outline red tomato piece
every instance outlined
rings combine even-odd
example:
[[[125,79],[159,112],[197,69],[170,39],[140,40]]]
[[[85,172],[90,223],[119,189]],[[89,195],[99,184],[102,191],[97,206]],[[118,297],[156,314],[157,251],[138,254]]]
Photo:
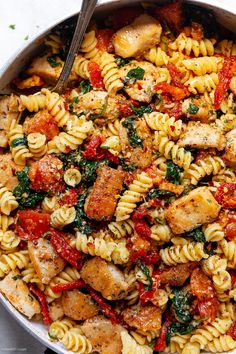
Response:
[[[104,87],[103,81],[101,73],[101,70],[98,64],[92,61],[88,63],[88,69],[90,80],[91,83],[94,88],[99,89],[103,89]]]
[[[70,290],[77,288],[85,287],[85,282],[81,279],[80,279],[64,284],[57,284],[52,286],[52,291],[56,293],[59,293],[63,291]]]
[[[165,82],[164,82],[157,84],[154,88],[156,91],[160,90],[164,93],[166,93],[170,94],[173,98],[174,100],[178,101],[183,99],[190,94],[186,88],[180,88],[176,86],[171,85]]]
[[[101,135],[93,135],[90,140],[84,152],[84,157],[90,160],[101,160],[105,158],[106,150],[98,148],[105,140],[105,137]]]
[[[161,21],[165,21],[171,29],[178,32],[181,28],[183,24],[184,15],[183,14],[182,2],[180,1],[176,1],[176,2],[169,4],[167,4],[157,7],[154,11],[155,16]]]
[[[37,191],[41,191],[50,192],[48,191],[56,192],[60,192],[65,188],[65,184],[62,178],[64,173],[63,168],[63,163],[56,157],[51,155],[47,155],[40,160],[33,163],[30,168],[29,172],[29,176],[31,184],[31,188]]]
[[[162,113],[166,113],[170,115],[170,116],[174,116],[176,120],[180,118],[182,115],[182,104],[178,101],[174,101],[174,106],[171,108],[166,108],[162,109]]]
[[[215,319],[216,318],[219,306],[219,302],[217,298],[215,296],[214,298],[206,300],[198,300],[197,305],[200,316],[205,318],[205,319],[204,323],[213,322]]]
[[[236,236],[236,222],[234,222],[229,224],[228,224],[225,229],[224,231],[225,237],[229,240],[233,240]]]
[[[215,297],[215,292],[213,284],[211,280],[205,275],[203,271],[198,268],[197,268],[193,270],[193,271],[190,278],[190,282],[191,290],[192,294],[198,298],[198,300],[207,300],[211,299]]]
[[[236,189],[236,183],[223,183],[218,187],[216,192],[215,194],[215,198],[219,204],[220,204],[225,208],[231,209],[232,208],[236,208],[236,197],[234,194],[234,193]]]
[[[145,290],[144,285],[143,283],[139,283],[139,297],[142,304],[144,304],[148,302],[153,300],[159,288],[161,283],[160,277],[159,273],[152,278],[153,279],[152,290],[149,291]]]
[[[163,324],[160,331],[160,334],[156,341],[154,348],[155,351],[164,351],[166,347],[166,337],[168,329],[168,328],[171,324],[171,323],[170,319],[167,318]]]
[[[137,233],[140,236],[145,239],[149,239],[152,233],[150,228],[145,220],[139,220],[141,221],[136,221],[134,224],[134,229]]]
[[[126,117],[132,115],[133,113],[133,111],[131,107],[130,106],[130,102],[125,100],[117,100],[117,104],[119,108],[119,112],[120,112],[122,117]]]
[[[21,238],[26,241],[28,240],[32,240],[37,239],[41,237],[47,232],[49,231],[50,227],[50,215],[46,213],[40,213],[36,211],[28,209],[24,210],[21,210],[17,212],[17,216],[16,231],[20,238]]]
[[[183,75],[182,74],[175,65],[175,64],[169,62],[167,65],[167,68],[169,72],[171,77],[171,81],[173,85],[180,88],[184,88],[185,87],[182,83],[181,80]]]
[[[113,23],[113,28],[118,29],[125,26],[129,24],[137,17],[142,13],[143,13],[143,9],[136,7],[127,7],[119,9],[115,11],[114,11],[111,17],[112,25]]]
[[[115,32],[111,29],[100,29],[96,31],[97,44],[96,46],[99,50],[107,52],[112,53],[114,52],[114,48],[112,42],[112,37],[114,33]]]
[[[233,289],[235,287],[236,283],[236,270],[230,269],[229,271],[231,278],[231,288]]]
[[[157,251],[152,251],[147,253],[144,249],[137,251],[132,253],[130,256],[130,260],[131,262],[135,262],[139,259],[143,261],[146,265],[156,264],[157,263],[159,259],[159,255]]]
[[[78,196],[82,191],[79,189],[69,189],[59,200],[59,205],[61,206],[66,205],[71,207],[77,204]]]
[[[216,110],[220,108],[221,103],[224,98],[226,92],[229,88],[230,82],[236,69],[236,57],[232,56],[228,57],[225,57],[224,60],[223,66],[219,73],[219,83],[216,88],[214,95],[214,107]]]
[[[235,341],[236,339],[236,321],[234,321],[232,325],[228,331],[227,334],[231,336]]]
[[[45,325],[50,325],[52,322],[52,320],[50,316],[47,302],[45,294],[33,283],[30,283],[29,285],[29,289],[37,298],[40,304],[41,308],[42,315],[43,317],[43,321]]]
[[[47,110],[43,110],[36,114],[31,118],[26,120],[24,124],[24,131],[27,135],[31,133],[35,133],[37,132],[43,134],[47,137],[47,141],[52,139],[57,135],[59,134],[59,130],[58,125],[55,121],[55,119]]]
[[[148,214],[147,207],[144,205],[139,206],[136,210],[135,209],[131,217],[132,221],[138,221],[142,219],[147,216],[148,216]]]

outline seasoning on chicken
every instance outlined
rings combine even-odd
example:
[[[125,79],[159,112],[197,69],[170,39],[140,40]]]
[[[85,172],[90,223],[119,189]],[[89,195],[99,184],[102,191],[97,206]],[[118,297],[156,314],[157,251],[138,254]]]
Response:
[[[225,153],[223,156],[223,158],[226,164],[231,167],[234,168],[236,167],[236,129],[234,129],[232,130],[226,134],[226,144]]]
[[[145,331],[152,331],[159,330],[161,327],[161,309],[151,304],[150,304],[143,306],[139,305],[132,308],[128,308],[126,309],[122,312],[125,322],[130,326]]]

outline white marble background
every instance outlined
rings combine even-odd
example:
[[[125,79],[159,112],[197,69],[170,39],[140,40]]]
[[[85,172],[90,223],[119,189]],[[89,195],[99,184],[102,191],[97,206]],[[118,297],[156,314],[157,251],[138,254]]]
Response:
[[[12,55],[18,50],[23,47],[39,33],[44,28],[48,27],[58,19],[69,16],[80,10],[81,0],[0,0],[0,70],[7,62]],[[31,354],[42,354],[46,348],[40,344],[16,323],[3,308],[0,304],[0,354],[18,354],[22,353]],[[221,0],[224,4],[235,6],[235,0]],[[100,0],[103,2],[110,0]],[[12,24],[14,29],[12,29]]]

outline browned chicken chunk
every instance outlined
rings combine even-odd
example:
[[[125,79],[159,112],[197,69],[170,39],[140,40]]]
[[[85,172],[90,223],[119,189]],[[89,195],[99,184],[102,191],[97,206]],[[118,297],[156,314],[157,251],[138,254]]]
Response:
[[[182,106],[182,111],[184,115],[185,115],[192,120],[197,120],[201,122],[202,123],[208,123],[214,121],[217,117],[213,105],[205,100],[204,97],[200,97],[202,98],[188,98],[183,101]]]
[[[215,199],[212,194],[207,187],[200,187],[195,189],[185,196],[176,200],[166,209],[165,214],[166,220],[168,221],[169,225],[174,233],[179,234],[189,231],[202,224],[209,223],[216,219],[220,211],[220,206]]]
[[[93,318],[85,321],[81,327],[81,329],[84,334],[90,341],[92,345],[94,351],[100,354],[121,354],[122,349],[122,345],[121,338],[120,334],[123,328],[119,325],[113,325],[110,320],[101,316],[97,316]]]
[[[152,331],[157,330],[161,328],[161,318],[162,316],[160,308],[150,304],[150,305],[141,306],[141,305],[129,309],[129,308],[125,309],[122,313],[125,321],[129,326],[145,331]]]
[[[0,99],[0,147],[7,147],[8,143],[7,134],[7,130],[8,130],[13,119],[19,120],[18,119],[20,115],[19,106],[19,101],[18,97],[12,94],[11,96],[4,96],[4,97]]]
[[[16,185],[18,184],[18,180],[16,176],[15,177],[15,172],[17,168],[14,162],[13,162],[11,154],[6,154],[4,155],[0,155],[0,180],[2,184],[6,186],[9,190],[13,190]]]
[[[30,292],[26,284],[23,280],[19,278],[20,273],[17,269],[10,272],[4,279],[0,281],[0,291],[16,309],[29,318],[32,318],[36,314],[41,313],[41,309],[38,302]]]
[[[63,318],[64,314],[64,312],[61,301],[61,298],[54,300],[53,302],[48,305],[50,318],[54,321],[61,320]]]
[[[119,268],[112,264],[107,262],[99,257],[95,257],[86,262],[81,271],[81,278],[88,284],[96,290],[102,293],[103,297],[109,300],[118,300],[124,296],[125,292],[128,288],[128,284],[125,280],[123,273],[119,269]]]
[[[74,320],[82,321],[90,318],[93,317],[99,313],[99,309],[95,303],[94,303],[89,295],[84,294],[80,291],[76,289],[69,291],[64,291],[62,297],[62,304],[65,315],[72,318]]]
[[[197,263],[195,262],[189,262],[187,263],[178,265],[174,267],[167,268],[163,270],[160,276],[162,284],[168,284],[172,286],[182,286],[185,282],[190,276]]]
[[[113,44],[115,49],[115,53],[120,56],[124,58],[133,57],[138,57],[147,50],[152,47],[159,43],[162,31],[162,27],[158,21],[152,17],[146,14],[143,14],[138,17],[129,25],[124,27],[117,31],[113,37]]]
[[[226,164],[231,167],[234,168],[236,168],[236,129],[234,129],[232,130],[226,134],[226,146],[225,153],[223,156],[223,158]]]
[[[120,138],[122,151],[125,158],[126,158],[129,165],[134,165],[140,168],[144,168],[148,166],[152,163],[152,139],[151,132],[144,119],[139,119],[133,123],[136,129],[138,136],[142,139],[142,143],[143,147],[141,145],[137,147],[131,147],[126,129],[121,123],[119,129],[119,136]]]
[[[65,263],[63,259],[59,257],[59,256],[54,249],[49,240],[46,240],[45,238],[41,238],[37,240],[37,244],[35,244],[31,241],[28,242],[29,255],[34,268],[40,280],[44,284],[48,284],[53,277],[63,270]]]
[[[110,220],[114,214],[117,202],[117,197],[121,191],[123,185],[124,175],[122,171],[116,170],[105,165],[100,165],[97,170],[97,178],[95,182],[91,193],[86,200],[85,209],[86,214],[89,218],[94,219],[98,221],[105,220]]]

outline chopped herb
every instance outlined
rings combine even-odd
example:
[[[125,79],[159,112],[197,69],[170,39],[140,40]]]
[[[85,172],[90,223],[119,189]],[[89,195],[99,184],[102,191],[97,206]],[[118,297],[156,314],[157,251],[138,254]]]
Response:
[[[19,146],[27,146],[27,138],[25,136],[22,138],[17,138],[12,141],[10,145],[13,148],[15,148]]]
[[[61,62],[57,62],[55,58],[51,56],[46,58],[48,59],[47,60],[51,67],[54,68],[59,67],[57,66],[62,66]]]
[[[117,57],[115,61],[118,67],[119,68],[120,68],[126,65],[129,61],[130,60],[121,57]]]
[[[185,323],[189,322],[192,320],[192,316],[190,312],[190,303],[192,298],[191,294],[183,290],[178,288],[173,288],[173,293],[174,297],[172,299],[173,307],[176,316],[180,322]]]
[[[136,107],[131,103],[130,102],[130,106],[133,111],[136,115],[141,116],[145,113],[151,113],[153,110],[151,106]]]
[[[155,199],[155,198],[160,199],[164,199],[168,198],[167,199],[174,196],[175,194],[172,192],[167,191],[165,190],[157,189],[153,189],[151,190],[147,193],[147,194],[146,198],[149,199]]]
[[[13,280],[15,281],[19,279],[22,279],[23,277],[23,276],[19,274],[17,275],[12,277]]]
[[[24,40],[28,40],[29,39],[29,35],[25,36]]]
[[[124,158],[123,157],[119,157],[119,163],[121,166],[123,170],[128,171],[133,171],[137,169],[137,166],[133,165],[135,164],[127,165]]]
[[[77,96],[73,98],[73,103],[74,103],[78,104],[79,102],[79,97]]]
[[[14,187],[13,193],[16,198],[21,198],[22,194],[26,192],[27,193],[29,189],[30,180],[28,175],[30,167],[29,166],[25,166],[23,170],[21,171],[16,172],[16,175],[18,179],[19,183],[15,188]]]
[[[49,234],[50,236],[50,231],[45,232],[42,236],[42,238],[46,238]]]
[[[211,204],[212,202],[212,200],[208,199],[207,200],[208,204]]]
[[[129,83],[133,84],[136,80],[142,80],[144,76],[145,70],[140,67],[136,67],[138,68],[131,69],[127,74],[124,80],[124,81],[125,84]]]
[[[137,133],[135,126],[135,117],[131,116],[129,117],[127,117],[122,123],[122,125],[126,128],[130,145],[133,147],[141,146],[143,149],[143,140]]]
[[[78,165],[78,163],[80,159],[80,149],[78,149],[68,153],[70,154],[63,153],[57,156],[63,163],[63,167],[65,170],[69,168],[73,165]]]
[[[190,102],[188,109],[188,113],[193,115],[197,113],[199,111],[199,107],[191,103]]]
[[[146,276],[149,282],[149,285],[147,286],[145,286],[145,290],[150,291],[152,290],[153,280],[150,274],[150,271],[148,267],[139,260],[138,260],[136,264],[137,264],[137,265]]]
[[[81,159],[78,164],[80,166],[80,170],[82,177],[82,182],[88,184],[88,183],[91,184],[95,181],[97,175],[96,172],[97,169],[100,164],[104,164],[108,165],[109,163],[109,161],[107,159],[99,161],[93,161],[86,159]]]
[[[187,324],[176,323],[172,323],[168,328],[166,336],[166,344],[169,345],[172,334],[177,333],[181,335],[189,334],[190,333],[200,326],[201,322],[202,321],[194,321],[190,324],[185,325]]]
[[[91,91],[92,89],[92,87],[89,81],[85,80],[84,80],[80,82],[80,89],[82,94],[85,94]]]
[[[48,330],[48,335],[50,339],[54,340],[58,340],[58,337],[54,336],[51,334],[50,333]]]
[[[9,28],[13,30],[15,30],[16,26],[15,24],[11,24],[10,26],[9,24]]]
[[[163,100],[163,98],[161,94],[155,93],[153,96],[154,101],[156,106],[158,106]]]
[[[196,242],[203,242],[205,243],[206,241],[205,236],[203,232],[201,227],[199,228],[197,228],[188,232],[187,231],[185,235],[188,237],[192,237]]]
[[[76,217],[74,222],[76,227],[78,228],[81,233],[85,234],[89,234],[93,231],[92,230],[89,219],[87,217],[84,211],[84,205],[86,197],[86,194],[84,194],[79,196],[76,207]]]
[[[211,256],[215,254],[215,250],[217,249],[217,242],[207,242],[206,244],[205,242],[204,251],[210,256]]]
[[[167,166],[166,175],[166,179],[170,182],[178,185],[180,184],[181,176],[181,169],[175,164],[170,160],[168,160],[166,164]]]
[[[108,96],[107,98],[106,96],[105,101],[100,112],[101,113],[91,115],[90,118],[92,120],[98,119],[104,116],[105,113],[107,109],[108,103]]]

